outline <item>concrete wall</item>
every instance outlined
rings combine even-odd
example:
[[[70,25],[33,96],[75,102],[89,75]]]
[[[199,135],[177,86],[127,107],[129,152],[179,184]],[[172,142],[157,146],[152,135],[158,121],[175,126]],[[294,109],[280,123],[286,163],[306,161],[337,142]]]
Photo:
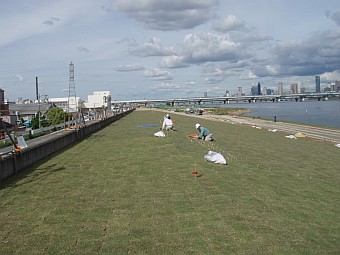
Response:
[[[134,110],[130,110],[102,120],[89,123],[77,130],[75,129],[71,129],[65,130],[33,139],[36,142],[32,145],[28,144],[28,148],[26,148],[18,153],[13,152],[1,156],[0,163],[0,182],[12,175],[17,173],[26,169],[33,164],[45,158],[58,151],[67,147],[84,138],[90,134],[95,132],[109,125],[119,119],[125,116]],[[40,142],[37,142],[39,138]]]

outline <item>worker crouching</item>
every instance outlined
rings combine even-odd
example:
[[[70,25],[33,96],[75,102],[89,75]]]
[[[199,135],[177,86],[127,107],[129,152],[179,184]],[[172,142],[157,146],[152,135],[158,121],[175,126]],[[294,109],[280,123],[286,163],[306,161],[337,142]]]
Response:
[[[207,128],[203,127],[198,123],[195,126],[196,128],[199,132],[199,134],[197,138],[200,139],[208,141],[212,141],[214,140],[212,136],[212,134]]]
[[[164,118],[162,126],[162,130],[173,130],[174,126],[174,124],[169,114],[166,114],[166,116]]]

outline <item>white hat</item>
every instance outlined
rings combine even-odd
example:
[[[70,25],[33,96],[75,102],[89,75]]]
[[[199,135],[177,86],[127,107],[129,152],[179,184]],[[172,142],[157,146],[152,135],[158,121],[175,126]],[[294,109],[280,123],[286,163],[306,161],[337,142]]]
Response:
[[[168,118],[171,116],[168,114],[167,113],[165,117]]]
[[[197,123],[195,126],[197,130],[201,125]]]

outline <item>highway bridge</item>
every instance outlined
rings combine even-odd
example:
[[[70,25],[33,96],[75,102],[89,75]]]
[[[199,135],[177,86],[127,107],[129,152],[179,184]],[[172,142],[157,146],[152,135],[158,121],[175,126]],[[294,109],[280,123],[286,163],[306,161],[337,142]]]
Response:
[[[202,103],[222,103],[227,104],[233,102],[248,102],[250,103],[255,102],[270,101],[274,102],[284,100],[299,101],[303,101],[306,99],[312,99],[320,101],[323,100],[325,101],[331,98],[340,99],[340,92],[329,92],[325,93],[312,93],[281,95],[257,95],[241,96],[203,97],[182,98],[162,99],[154,99],[132,100],[116,100],[112,101],[112,105],[145,105],[159,103],[169,104],[173,105],[187,104],[192,103],[200,105]]]

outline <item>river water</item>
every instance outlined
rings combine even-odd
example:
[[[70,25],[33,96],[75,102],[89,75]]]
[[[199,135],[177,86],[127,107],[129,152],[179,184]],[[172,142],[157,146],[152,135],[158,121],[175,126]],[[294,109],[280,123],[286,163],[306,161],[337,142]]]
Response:
[[[252,112],[244,114],[245,116],[265,118],[266,119],[274,119],[275,115],[277,121],[287,121],[311,125],[340,128],[340,100],[316,101],[318,100],[308,100],[301,102],[290,101],[270,102],[256,102],[254,103],[242,102],[226,104],[219,104],[218,107],[237,108],[245,108],[251,110]]]

